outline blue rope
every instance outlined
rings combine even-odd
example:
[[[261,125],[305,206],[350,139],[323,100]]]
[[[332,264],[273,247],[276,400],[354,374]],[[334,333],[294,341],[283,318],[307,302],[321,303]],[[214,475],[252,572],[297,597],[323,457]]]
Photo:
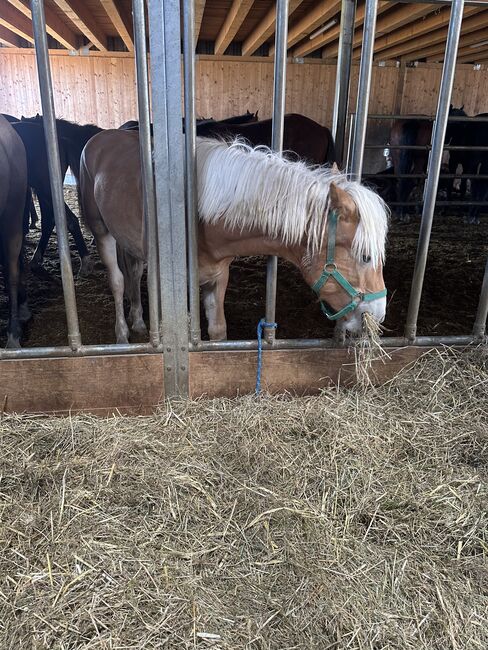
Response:
[[[258,357],[257,362],[257,374],[256,379],[255,394],[258,395],[261,389],[261,382],[262,360],[262,332],[264,328],[270,328],[277,329],[277,323],[273,322],[270,323],[266,322],[265,318],[262,318],[259,322],[257,326]]]

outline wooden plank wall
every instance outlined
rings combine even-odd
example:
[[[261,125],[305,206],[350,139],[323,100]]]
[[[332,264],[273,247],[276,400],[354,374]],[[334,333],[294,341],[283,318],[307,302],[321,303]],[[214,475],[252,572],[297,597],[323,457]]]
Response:
[[[83,123],[92,122],[106,128],[115,127],[136,116],[136,105],[134,61],[127,53],[113,53],[109,56],[72,56],[53,51],[51,60],[57,116]],[[248,110],[258,110],[263,118],[271,116],[273,63],[265,59],[241,60],[236,57],[210,57],[200,56],[197,65],[197,115],[205,117],[221,118]],[[441,71],[439,64],[421,64],[413,68],[401,69],[394,65],[376,66],[373,71],[373,86],[370,111],[374,113],[434,113],[436,104]],[[336,66],[318,59],[303,63],[290,63],[288,67],[286,110],[304,114],[323,124],[331,123]],[[34,55],[31,51],[12,50],[0,48],[0,111],[17,115],[32,115],[40,111],[40,105]],[[457,68],[453,99],[455,105],[464,104],[469,115],[488,111],[488,72],[485,65],[478,71],[468,64]],[[353,74],[352,103],[354,107],[357,72],[356,67]]]

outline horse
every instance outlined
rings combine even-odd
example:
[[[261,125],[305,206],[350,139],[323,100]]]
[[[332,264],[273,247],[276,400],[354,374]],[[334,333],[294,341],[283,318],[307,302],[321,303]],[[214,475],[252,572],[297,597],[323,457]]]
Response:
[[[299,114],[285,114],[284,122],[283,155],[290,160],[301,160],[314,164],[334,163],[336,159],[333,139],[330,130],[307,117]],[[272,136],[272,120],[269,119],[247,124],[233,124],[217,122],[197,126],[197,136],[224,139],[231,139],[237,137],[243,138],[253,146],[262,145],[270,147]]]
[[[9,296],[9,320],[7,332],[7,348],[19,347],[22,330],[22,323],[27,321],[30,317],[22,275],[22,257],[24,233],[24,208],[27,189],[27,167],[25,150],[22,142],[7,119],[0,116],[0,237],[1,245],[0,252],[3,263],[5,286]]]
[[[41,236],[31,262],[32,268],[39,268],[42,264],[45,251],[55,225],[53,204],[51,192],[48,165],[48,161],[42,117],[38,115],[33,118],[24,118],[13,126],[23,141],[27,154],[29,185],[33,187],[38,197],[42,215],[41,226]],[[95,125],[78,125],[66,120],[56,119],[62,178],[64,178],[69,165],[77,181],[79,177],[79,162],[82,150],[87,141],[94,135],[103,129]],[[81,231],[80,225],[76,216],[65,203],[68,230],[72,235],[81,260],[80,275],[88,275],[92,267],[92,261]]]
[[[247,110],[245,114],[230,117],[218,121],[220,123],[229,124],[241,124],[258,121],[258,110],[254,113],[250,112]],[[124,123],[118,127],[121,130],[139,130],[139,122],[136,120],[131,120]],[[209,123],[214,123],[218,122],[212,118],[197,118],[196,123],[198,125]],[[151,135],[153,134],[153,124],[150,125]],[[184,133],[184,117],[182,123]]]
[[[387,209],[382,199],[370,189],[348,179],[335,169],[312,167],[301,161],[290,161],[262,146],[254,148],[240,141],[230,142],[198,137],[197,145],[198,210],[199,216],[198,258],[199,274],[210,340],[224,340],[227,334],[224,306],[230,264],[235,257],[254,255],[278,255],[295,264],[318,297],[322,311],[328,318],[337,321],[337,335],[360,332],[363,314],[369,311],[379,322],[384,319],[386,308],[386,292],[382,272],[388,220]],[[115,330],[117,343],[126,343],[130,335],[123,307],[125,282],[134,282],[134,277],[124,277],[117,260],[118,245],[141,268],[148,254],[143,215],[142,186],[138,134],[130,131],[108,130],[93,137],[83,150],[81,159],[80,192],[83,218],[94,236],[100,256],[107,269],[115,304],[116,319]],[[141,327],[142,316],[140,303],[132,302],[129,318],[132,329]],[[128,295],[134,297],[137,291],[129,290]]]

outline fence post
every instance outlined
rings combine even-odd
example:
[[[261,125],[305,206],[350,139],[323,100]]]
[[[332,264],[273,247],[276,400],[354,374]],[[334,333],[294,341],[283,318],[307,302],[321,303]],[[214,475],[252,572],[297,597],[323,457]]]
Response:
[[[366,0],[365,17],[363,31],[363,40],[361,53],[358,88],[357,93],[357,103],[354,130],[354,136],[351,151],[351,165],[350,170],[352,177],[356,180],[360,180],[362,172],[366,134],[371,83],[377,11],[378,0]]]
[[[133,0],[133,11],[137,91],[139,126],[139,137],[143,183],[145,234],[147,242],[147,256],[148,260],[147,273],[147,281],[149,304],[149,313],[150,329],[149,333],[150,343],[156,348],[160,343],[159,320],[160,316],[158,286],[158,251],[155,195],[152,156],[149,86],[147,64],[147,53],[145,15],[145,0]]]
[[[152,98],[154,129],[154,154],[159,256],[160,294],[162,314],[162,333],[163,337],[165,396],[171,397],[188,395],[188,328],[187,283],[183,148],[181,93],[180,25],[180,0],[149,0],[148,4],[150,27]]]
[[[337,162],[342,166],[344,163],[344,152],[346,125],[349,103],[349,95],[353,45],[356,8],[356,0],[342,0],[340,31],[334,101],[333,112],[332,132],[334,140],[336,153]]]
[[[473,335],[476,340],[481,340],[484,338],[486,331],[486,323],[488,316],[488,259],[487,259],[480,296],[475,322],[473,329]]]
[[[273,112],[272,129],[272,137],[271,148],[282,154],[283,144],[286,91],[287,40],[288,36],[288,0],[276,0],[276,33],[275,37],[274,70]],[[277,256],[269,256],[267,262],[266,291],[266,302],[265,317],[267,323],[275,323],[277,280]],[[275,338],[275,327],[265,328],[265,339],[268,344],[272,344]]]
[[[440,172],[452,90],[455,72],[455,68],[464,6],[464,0],[453,0],[452,5],[438,102],[435,121],[433,125],[427,177],[424,188],[423,207],[416,259],[415,263],[405,329],[405,337],[413,342],[416,336],[418,315],[426,266]]]
[[[68,239],[62,177],[57,132],[46,32],[46,26],[43,0],[31,0],[32,21],[43,118],[44,133],[45,137],[52,198],[58,245],[62,283],[67,321],[69,347],[73,350],[79,349],[81,345],[81,337],[79,327],[74,283]]]

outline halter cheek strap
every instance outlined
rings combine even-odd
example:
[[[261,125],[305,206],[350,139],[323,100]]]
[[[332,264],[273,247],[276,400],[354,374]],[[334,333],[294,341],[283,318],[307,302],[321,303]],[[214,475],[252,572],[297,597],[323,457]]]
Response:
[[[357,308],[361,301],[370,302],[387,296],[386,288],[378,292],[364,294],[353,287],[337,268],[335,261],[336,233],[337,233],[338,214],[336,210],[332,210],[329,214],[328,219],[328,233],[327,256],[323,271],[317,281],[313,284],[312,289],[317,295],[320,295],[320,291],[327,281],[332,278],[343,288],[351,299],[342,309],[336,312],[332,312],[322,300],[319,301],[322,312],[331,320],[338,320]]]

